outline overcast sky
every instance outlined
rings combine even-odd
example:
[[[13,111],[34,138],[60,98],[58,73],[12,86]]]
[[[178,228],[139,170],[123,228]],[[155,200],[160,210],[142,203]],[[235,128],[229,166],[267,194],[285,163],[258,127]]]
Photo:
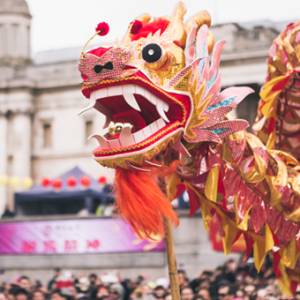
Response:
[[[126,29],[129,22],[137,16],[145,12],[158,16],[169,14],[178,0],[64,0],[27,0],[30,6],[31,12],[33,16],[33,29],[32,33],[33,41],[33,52],[55,48],[78,46],[82,45],[94,31],[95,26],[101,21],[107,21],[110,25],[111,31],[106,39],[111,40],[122,36]],[[272,20],[276,21],[300,19],[300,0],[286,0],[282,1],[276,0],[185,0],[189,15],[193,14],[199,10],[204,9],[208,9],[211,13],[216,23],[224,22],[237,21],[241,22],[259,20]]]

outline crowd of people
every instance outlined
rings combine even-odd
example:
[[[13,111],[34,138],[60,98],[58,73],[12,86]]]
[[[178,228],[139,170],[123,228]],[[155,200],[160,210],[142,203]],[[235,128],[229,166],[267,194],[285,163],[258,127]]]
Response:
[[[172,298],[167,278],[161,278],[154,281],[150,280],[143,276],[138,276],[134,279],[127,279],[111,274],[100,275],[93,273],[86,276],[76,276],[68,272],[56,269],[54,275],[47,284],[42,284],[39,280],[33,281],[33,279],[24,275],[11,282],[2,282],[0,289],[0,300],[87,300],[85,299],[97,300],[171,300]],[[300,300],[300,289],[294,297],[284,297],[281,294],[270,264],[266,263],[262,271],[258,274],[255,270],[253,264],[245,263],[238,263],[233,260],[229,260],[223,265],[213,270],[204,270],[198,277],[191,279],[184,270],[178,270],[178,281],[180,286],[181,300],[273,300],[278,299],[285,300],[289,299]]]

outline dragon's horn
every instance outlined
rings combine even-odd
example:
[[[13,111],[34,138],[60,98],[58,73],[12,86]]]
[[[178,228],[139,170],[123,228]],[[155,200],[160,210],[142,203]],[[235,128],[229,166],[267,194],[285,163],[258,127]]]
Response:
[[[202,25],[206,24],[209,28],[211,25],[211,17],[207,10],[203,10],[201,11],[200,11],[188,19],[186,23],[185,22],[185,27],[187,32],[191,31],[192,27],[193,27],[196,25],[199,29]]]
[[[185,24],[185,28],[186,32],[192,32],[192,30],[195,26],[197,30],[201,27],[201,26],[205,24],[209,27],[210,27],[212,22],[210,14],[205,10],[201,10],[203,11],[200,11],[188,19],[186,23]],[[211,31],[208,32],[207,41],[208,49],[209,53],[211,53],[214,45],[215,44],[215,40],[214,36]]]
[[[176,6],[174,11],[170,19],[170,23],[165,33],[164,34],[168,35],[178,46],[183,47],[185,46],[186,38],[186,34],[184,24],[184,17],[186,13],[186,8],[183,2],[181,0]]]

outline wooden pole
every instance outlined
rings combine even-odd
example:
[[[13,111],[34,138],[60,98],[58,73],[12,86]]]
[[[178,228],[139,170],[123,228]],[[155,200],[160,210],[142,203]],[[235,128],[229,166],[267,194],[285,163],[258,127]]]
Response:
[[[169,219],[165,218],[164,217],[165,236],[167,251],[168,268],[170,281],[171,291],[172,300],[180,300],[180,293],[178,279],[177,272],[176,257],[174,247],[173,230],[172,225]]]

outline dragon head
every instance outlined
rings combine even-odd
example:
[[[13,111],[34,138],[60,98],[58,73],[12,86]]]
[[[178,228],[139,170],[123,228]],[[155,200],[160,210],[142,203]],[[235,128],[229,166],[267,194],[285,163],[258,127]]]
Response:
[[[183,142],[220,141],[221,137],[228,134],[234,130],[244,129],[247,125],[245,121],[238,121],[232,124],[225,120],[220,128],[217,123],[232,109],[241,97],[229,95],[228,91],[223,94],[219,93],[220,87],[220,78],[218,71],[221,51],[224,43],[220,42],[214,46],[213,36],[208,29],[212,20],[206,11],[202,11],[185,22],[184,17],[186,11],[184,5],[180,1],[171,17],[152,18],[148,15],[143,15],[130,23],[128,30],[123,40],[108,47],[100,47],[82,54],[79,68],[83,79],[82,92],[91,102],[88,108],[92,107],[105,115],[107,132],[103,135],[94,135],[100,145],[94,150],[94,157],[101,164],[108,167],[137,168],[153,161],[155,157],[170,145],[183,146]],[[102,22],[97,29],[97,34],[104,34],[107,29]]]

